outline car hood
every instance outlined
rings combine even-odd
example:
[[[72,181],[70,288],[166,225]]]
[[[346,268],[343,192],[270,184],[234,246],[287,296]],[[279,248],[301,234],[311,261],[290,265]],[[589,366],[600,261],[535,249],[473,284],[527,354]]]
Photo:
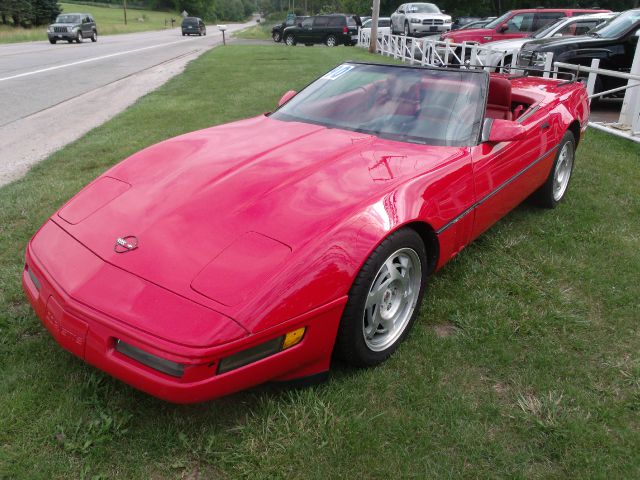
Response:
[[[319,240],[342,221],[373,203],[399,183],[461,152],[458,147],[428,147],[379,139],[369,135],[295,122],[285,122],[262,116],[183,135],[147,148],[117,165],[87,187],[63,207],[53,219],[71,235],[104,260],[118,267],[237,319],[236,313],[243,303],[259,297],[262,290],[274,289],[279,276],[296,276],[282,266],[294,265],[310,242]],[[116,238],[135,236],[138,242],[136,250],[116,254]],[[291,277],[283,282],[293,286]],[[395,158],[384,164],[386,156]]]
[[[523,45],[532,40],[529,38],[525,38],[521,39],[516,39],[506,40],[491,42],[484,44],[485,47],[497,50],[503,50],[507,51],[516,49],[520,49]],[[481,55],[484,53],[480,50],[479,55]]]
[[[412,18],[427,19],[436,19],[451,20],[451,16],[447,14],[439,13],[408,13],[407,16],[411,16]]]
[[[458,43],[470,39],[474,39],[480,36],[485,36],[494,35],[496,32],[492,29],[487,29],[481,28],[479,29],[474,29],[456,30],[448,32],[442,35],[442,38],[455,38],[455,42]]]
[[[564,50],[577,48],[579,44],[581,47],[585,45],[594,45],[609,40],[587,35],[582,36],[552,37],[550,38],[533,40],[529,41],[522,49],[528,50],[543,51],[559,49]]]

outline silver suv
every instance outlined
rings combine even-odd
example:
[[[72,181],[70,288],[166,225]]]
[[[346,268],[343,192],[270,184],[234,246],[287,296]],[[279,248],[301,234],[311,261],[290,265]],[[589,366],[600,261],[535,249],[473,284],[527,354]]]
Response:
[[[82,13],[66,13],[58,16],[53,24],[49,25],[47,32],[48,38],[51,44],[55,44],[59,40],[65,40],[70,43],[74,41],[80,43],[85,39],[90,38],[92,42],[96,42],[98,37],[96,24],[93,18],[90,14]]]
[[[435,4],[429,3],[408,3],[399,6],[397,10],[391,15],[391,30],[392,34],[404,33],[407,36],[422,36],[432,34],[437,34],[451,30],[452,21],[451,16],[444,14]]]

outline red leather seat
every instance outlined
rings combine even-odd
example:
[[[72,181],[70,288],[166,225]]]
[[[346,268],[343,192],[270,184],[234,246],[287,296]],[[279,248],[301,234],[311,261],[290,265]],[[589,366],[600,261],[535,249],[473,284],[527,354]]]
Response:
[[[487,108],[486,113],[486,117],[490,118],[499,119],[512,120],[513,116],[511,110],[511,101],[512,87],[511,83],[507,78],[495,77],[490,77]]]

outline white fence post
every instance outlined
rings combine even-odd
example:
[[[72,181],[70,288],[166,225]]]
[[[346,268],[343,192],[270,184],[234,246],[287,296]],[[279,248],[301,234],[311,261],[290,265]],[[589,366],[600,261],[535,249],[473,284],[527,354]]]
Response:
[[[636,135],[640,134],[640,81],[629,79],[627,85],[634,88],[627,88],[624,99],[619,120],[619,123],[631,126],[632,135]],[[640,75],[640,48],[636,48],[634,57],[630,73],[634,75]]]
[[[543,77],[545,78],[549,78],[549,71],[552,70],[553,60],[553,54],[554,53],[550,52],[546,54],[545,61]]]
[[[593,95],[596,83],[597,73],[591,71],[588,76],[586,88],[587,88],[587,92],[589,96]],[[593,59],[591,63],[591,68],[595,69],[599,68],[600,59]],[[591,98],[590,101],[591,103]]]
[[[410,62],[412,66],[414,63],[416,48],[416,41],[414,38],[411,42],[411,49]]]

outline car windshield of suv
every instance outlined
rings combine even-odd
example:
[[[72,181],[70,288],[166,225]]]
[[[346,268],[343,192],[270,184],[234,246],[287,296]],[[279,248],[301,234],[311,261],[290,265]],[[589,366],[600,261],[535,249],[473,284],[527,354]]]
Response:
[[[498,26],[508,19],[511,15],[511,11],[510,11],[497,18],[486,24],[483,28],[490,29],[496,28]]]
[[[588,34],[598,37],[609,38],[617,38],[624,33],[635,24],[636,26],[640,26],[640,10],[631,10],[626,12],[625,12],[596,28],[592,29]]]
[[[429,3],[419,3],[415,4],[411,4],[407,6],[406,13],[441,13],[440,9],[436,5]]]
[[[486,98],[488,74],[481,70],[447,70],[432,68],[417,68],[370,64],[346,63],[337,67],[308,86],[272,114],[271,118],[283,121],[300,122],[359,132],[397,141],[444,146],[469,146],[477,144]]]
[[[59,15],[56,19],[55,23],[68,23],[72,24],[81,23],[82,19],[83,18],[79,15],[65,14],[67,15]]]
[[[390,27],[390,19],[386,18],[384,19],[379,19],[378,22],[378,27]],[[368,19],[362,24],[362,28],[371,28],[372,24],[372,20]]]

